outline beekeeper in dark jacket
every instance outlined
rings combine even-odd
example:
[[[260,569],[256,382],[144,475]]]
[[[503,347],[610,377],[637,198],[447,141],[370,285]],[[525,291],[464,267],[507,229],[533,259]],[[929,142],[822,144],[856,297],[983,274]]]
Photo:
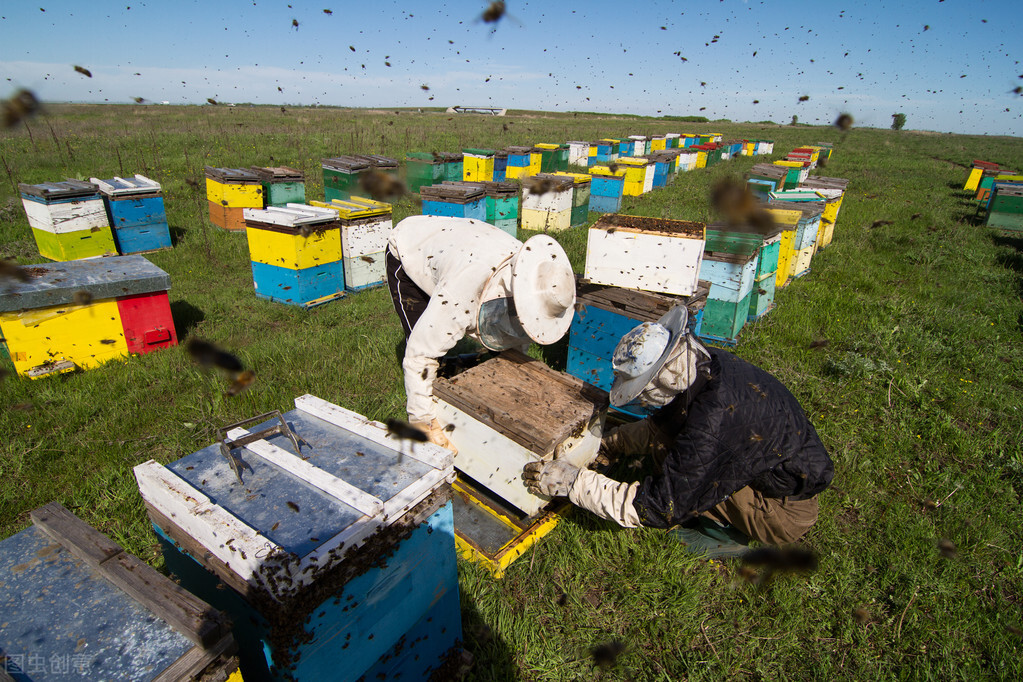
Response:
[[[592,471],[578,469],[560,461],[527,464],[524,477],[531,491],[554,496],[566,494],[573,503],[625,527],[647,526],[667,529],[700,521],[737,530],[746,538],[772,544],[790,543],[802,537],[818,518],[818,494],[829,486],[834,467],[822,442],[795,397],[772,375],[724,350],[707,349],[686,331],[687,310],[679,305],[655,323],[645,323],[628,332],[618,344],[613,357],[615,376],[610,402],[619,407],[635,401],[660,408],[648,418],[621,427],[602,440],[602,451],[612,458],[637,454],[651,460],[655,474],[633,483],[622,483]]]

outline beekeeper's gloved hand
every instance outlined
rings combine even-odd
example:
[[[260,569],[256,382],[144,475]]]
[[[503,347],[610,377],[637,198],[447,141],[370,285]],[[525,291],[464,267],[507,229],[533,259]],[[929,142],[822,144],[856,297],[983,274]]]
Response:
[[[581,470],[564,460],[552,460],[550,461],[536,461],[527,463],[523,470],[523,476],[527,489],[534,494],[555,497],[567,497]]]
[[[457,450],[453,444],[449,441],[445,434],[441,425],[436,418],[429,422],[413,421],[409,421],[410,426],[418,429],[424,433],[429,441],[444,448],[448,449],[457,454]]]
[[[670,441],[649,417],[635,422],[624,424],[602,438],[599,449],[598,454],[611,462],[628,455],[651,455],[659,462],[663,462]]]

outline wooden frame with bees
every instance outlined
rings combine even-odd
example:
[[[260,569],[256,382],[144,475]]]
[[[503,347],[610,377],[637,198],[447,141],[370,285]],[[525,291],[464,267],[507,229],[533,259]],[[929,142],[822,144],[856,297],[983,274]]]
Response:
[[[282,416],[299,440],[300,453],[286,434],[274,433],[230,453],[235,466],[216,443],[164,466],[152,460],[134,467],[139,489],[162,546],[167,567],[179,577],[182,585],[232,617],[245,680],[282,679],[323,679],[352,681],[399,664],[401,646],[421,637],[414,656],[402,664],[410,679],[426,679],[461,637],[458,585],[450,488],[454,475],[451,452],[435,445],[392,437],[385,425],[310,395],[295,398],[295,408]],[[234,428],[226,436],[234,441],[276,423],[276,418],[248,429]]]
[[[170,284],[169,276],[139,254],[101,259],[90,259],[26,267],[31,276],[28,282],[12,282],[0,294],[0,328],[17,373],[33,378],[80,369],[89,369],[113,359],[125,357],[131,353],[141,354],[178,344],[167,294]]]

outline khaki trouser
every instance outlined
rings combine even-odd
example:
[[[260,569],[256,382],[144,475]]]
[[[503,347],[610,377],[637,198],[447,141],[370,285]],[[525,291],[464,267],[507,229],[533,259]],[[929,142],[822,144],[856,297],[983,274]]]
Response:
[[[729,524],[752,539],[775,545],[793,542],[802,537],[814,524],[818,517],[818,501],[816,496],[805,500],[790,500],[786,498],[768,498],[747,486],[733,493],[729,498],[701,514],[723,524]]]

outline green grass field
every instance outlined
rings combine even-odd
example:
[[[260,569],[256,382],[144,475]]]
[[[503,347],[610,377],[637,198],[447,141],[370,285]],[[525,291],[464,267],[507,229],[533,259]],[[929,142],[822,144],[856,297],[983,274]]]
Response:
[[[290,410],[295,396],[310,393],[376,419],[404,416],[404,393],[397,350],[402,334],[386,290],[376,289],[307,311],[255,299],[245,236],[221,232],[208,222],[202,166],[290,165],[306,171],[308,199],[322,199],[321,158],[346,153],[403,154],[668,132],[721,132],[725,138],[773,138],[778,159],[796,145],[832,141],[837,151],[819,174],[851,179],[830,247],[815,256],[810,274],[778,292],[776,311],[744,329],[736,353],[776,374],[802,402],[836,462],[834,485],[821,496],[821,519],[804,541],[820,558],[819,570],[758,585],[741,578],[735,565],[695,559],[657,530],[626,530],[575,511],[497,582],[478,566],[460,562],[465,640],[475,659],[472,680],[927,679],[1023,679],[1023,539],[1020,498],[1023,476],[1023,241],[974,224],[975,201],[961,188],[974,158],[1023,167],[1023,141],[1014,138],[720,123],[695,124],[586,114],[547,116],[528,111],[501,118],[410,112],[310,109],[61,105],[0,136],[0,256],[41,263],[15,184],[140,173],[162,183],[175,249],[148,256],[171,276],[170,300],[180,338],[201,337],[233,351],[258,374],[254,387],[235,398],[224,397],[227,379],[198,370],[182,347],[34,382],[10,374],[0,386],[0,538],[27,527],[29,511],[54,499],[155,566],[162,564],[131,470],[150,457],[166,464],[213,442],[215,428],[268,410]],[[708,188],[717,177],[742,175],[762,157],[743,157],[679,176],[672,186],[623,202],[623,213],[709,221]],[[581,227],[556,235],[581,273],[587,232]],[[625,648],[614,664],[596,666],[591,648],[616,641]],[[396,220],[416,211],[408,200],[395,205]],[[564,345],[542,352],[557,369]],[[955,554],[939,552],[942,539],[955,544]]]

